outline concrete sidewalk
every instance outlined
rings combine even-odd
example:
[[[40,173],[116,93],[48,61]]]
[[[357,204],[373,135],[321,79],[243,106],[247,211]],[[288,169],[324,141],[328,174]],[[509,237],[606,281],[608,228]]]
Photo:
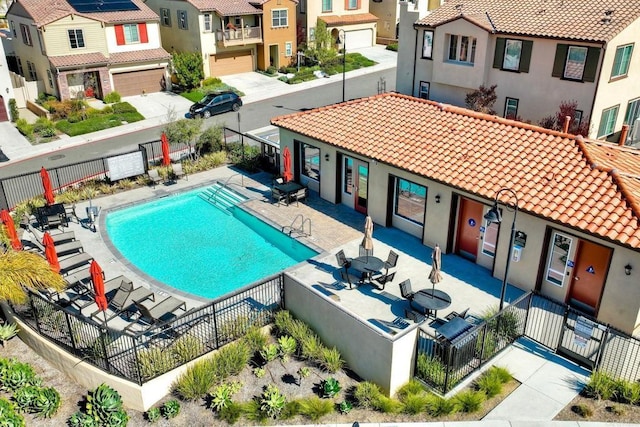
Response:
[[[71,137],[63,135],[61,139],[45,144],[33,145],[20,134],[11,122],[0,122],[0,133],[3,137],[0,143],[0,148],[9,160],[0,165],[6,164],[48,153],[52,153],[62,148],[67,148],[163,125],[167,122],[183,118],[193,102],[171,92],[160,92],[123,98],[123,100],[129,102],[144,116],[145,120],[79,136]],[[335,82],[342,80],[342,74],[293,85],[286,84],[274,77],[270,77],[256,72],[236,74],[221,78],[225,83],[243,92],[243,103],[247,104]],[[395,67],[397,62],[397,53],[380,46],[354,50],[376,62],[375,66],[363,68],[346,73],[346,79],[352,78]]]

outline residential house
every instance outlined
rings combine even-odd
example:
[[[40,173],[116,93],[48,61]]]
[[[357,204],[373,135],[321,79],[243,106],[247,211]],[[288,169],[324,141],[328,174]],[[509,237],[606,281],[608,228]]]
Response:
[[[589,137],[617,141],[624,123],[631,125],[630,140],[640,139],[640,53],[635,47],[640,28],[640,9],[636,3],[625,0],[587,0],[570,2],[553,0],[543,2],[512,0],[465,0],[445,2],[443,6],[427,14],[413,4],[403,2],[401,6],[400,43],[398,62],[408,66],[397,69],[397,90],[402,93],[460,106],[465,106],[465,95],[481,86],[497,85],[496,114],[538,123],[544,118],[556,114],[562,101],[577,101],[575,123],[590,119]]]
[[[20,0],[12,3],[7,14],[13,38],[13,50],[10,54],[13,71],[24,76],[29,81],[40,81],[44,92],[66,99],[80,96],[101,98],[109,92],[116,91],[125,97],[164,90],[168,77],[167,69],[169,54],[160,46],[159,17],[140,0],[125,0],[113,5],[72,0]]]
[[[146,0],[147,5],[155,10],[161,16],[161,33],[164,47],[171,52],[200,52],[203,57],[205,77],[220,76],[266,69],[270,66],[280,67],[289,65],[295,61],[297,48],[295,29],[295,18],[296,0],[243,0],[235,2],[208,0]]]
[[[298,11],[298,42],[310,44],[315,40],[315,30],[318,19],[323,21],[331,35],[332,39],[337,41],[337,45],[345,44],[347,50],[372,46],[376,44],[378,18],[369,11],[370,0],[300,0]]]
[[[378,18],[377,33],[377,44],[388,44],[397,42],[398,38],[400,11],[400,0],[371,0],[370,5],[370,13],[374,15]],[[422,1],[428,12],[441,6],[445,0],[429,0],[427,1]]]
[[[271,123],[280,128],[280,146],[291,151],[294,178],[327,201],[346,205],[371,217],[378,224],[403,230],[431,247],[438,244],[445,253],[454,253],[485,268],[495,277],[503,279],[508,255],[512,259],[507,281],[524,290],[534,290],[567,303],[628,333],[638,332],[640,327],[640,289],[637,285],[640,264],[640,151],[618,146],[607,147],[579,136],[549,130],[525,123],[396,93],[385,94],[274,118]],[[502,226],[483,219],[497,197],[503,216]],[[514,252],[510,240],[510,226],[516,218]]]

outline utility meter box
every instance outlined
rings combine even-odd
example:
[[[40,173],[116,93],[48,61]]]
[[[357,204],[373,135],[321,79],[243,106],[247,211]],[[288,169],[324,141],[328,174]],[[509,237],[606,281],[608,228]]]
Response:
[[[522,249],[524,249],[520,246],[514,246],[512,252],[512,260],[515,262],[519,262],[521,258],[522,254]]]

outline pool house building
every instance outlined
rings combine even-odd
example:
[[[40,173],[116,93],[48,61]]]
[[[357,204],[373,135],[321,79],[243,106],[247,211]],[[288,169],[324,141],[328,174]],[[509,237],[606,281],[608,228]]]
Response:
[[[487,270],[496,278],[503,280],[510,256],[507,282],[525,291],[536,291],[630,334],[640,330],[640,216],[640,152],[635,150],[451,106],[394,93],[379,95],[274,118],[271,123],[279,128],[281,151],[287,146],[293,155],[293,178],[319,194],[322,199],[349,207],[372,217],[377,224],[402,230],[417,237],[428,247],[439,245],[444,253],[458,255]],[[501,223],[491,223],[483,219],[496,200],[503,219]],[[513,244],[510,231],[513,222],[515,229]]]

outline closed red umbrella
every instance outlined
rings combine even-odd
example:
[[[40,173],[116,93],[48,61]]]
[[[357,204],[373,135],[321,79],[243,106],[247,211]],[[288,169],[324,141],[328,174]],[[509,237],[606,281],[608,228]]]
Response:
[[[44,191],[44,196],[48,205],[54,204],[55,200],[52,186],[49,175],[46,169],[42,166],[40,173],[43,185]]]
[[[103,272],[101,268],[97,262],[93,260],[90,267],[90,272],[94,288],[95,300],[99,310],[103,311],[107,309],[108,305],[105,294],[104,285]]]
[[[291,168],[292,168],[291,161],[291,155],[290,151],[288,147],[285,147],[283,151],[284,167],[283,177],[285,182],[287,182],[293,179],[293,174]]]
[[[161,137],[162,146],[161,144],[163,158],[162,165],[166,166],[170,164],[170,159],[169,144],[168,139],[165,133],[163,131]]]
[[[48,232],[45,232],[43,239],[43,243],[45,247],[45,256],[51,267],[53,271],[59,273],[60,267],[55,246],[53,240]]]
[[[18,237],[13,220],[8,211],[3,209],[0,213],[0,218],[2,222],[6,228],[7,234],[11,242],[12,246],[15,250],[22,250],[22,245]]]

